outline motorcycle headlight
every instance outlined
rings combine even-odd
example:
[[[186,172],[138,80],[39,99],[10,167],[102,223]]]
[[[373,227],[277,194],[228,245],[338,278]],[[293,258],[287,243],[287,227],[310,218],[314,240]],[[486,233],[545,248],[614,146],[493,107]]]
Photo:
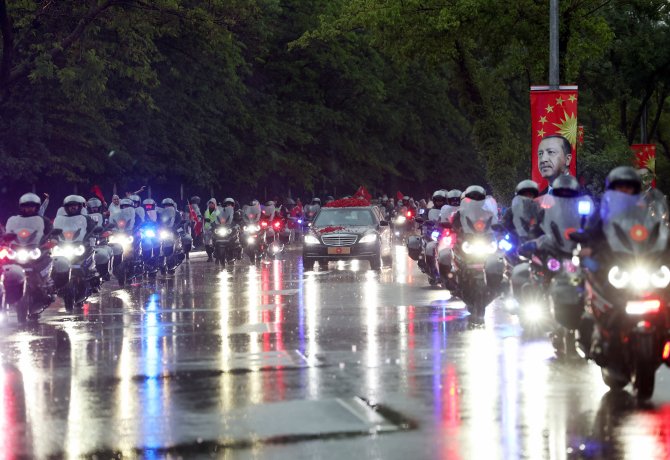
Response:
[[[125,247],[131,244],[134,240],[133,236],[121,234],[114,234],[116,235],[111,235],[109,239],[109,242],[114,244],[118,244],[124,247]]]
[[[159,234],[159,238],[162,240],[167,240],[172,239],[173,236],[172,233],[166,230],[162,230]]]
[[[462,248],[465,253],[471,255],[478,255],[491,254],[495,253],[497,249],[497,245],[494,241],[490,242],[478,241],[472,242],[464,241]]]
[[[11,260],[15,259],[16,255],[14,251],[10,248],[6,247],[2,247],[1,249],[0,247],[0,259],[7,259]]]
[[[320,241],[315,236],[311,235],[306,235],[304,238],[304,243],[308,245],[311,245],[320,244]]]
[[[151,229],[145,229],[147,230],[142,231],[142,237],[147,238],[154,238],[156,237],[156,233],[155,230]]]
[[[405,223],[406,221],[406,217],[402,215],[400,215],[395,219],[395,223],[400,224]]]
[[[364,235],[360,240],[359,243],[372,243],[376,241],[377,239],[377,235],[373,233],[373,234]],[[317,242],[318,244],[318,239]]]
[[[610,270],[608,274],[608,280],[612,286],[617,289],[621,289],[626,287],[629,283],[631,278],[629,273],[621,269],[617,266],[613,266]]]
[[[226,236],[231,233],[231,230],[229,228],[225,227],[220,227],[216,229],[215,232],[218,236]]]
[[[252,233],[260,231],[260,226],[251,224],[253,225],[248,225],[243,227],[244,232]]]
[[[670,283],[670,270],[666,265],[662,265],[659,270],[651,275],[650,280],[652,285],[656,288],[662,289],[667,287]]]

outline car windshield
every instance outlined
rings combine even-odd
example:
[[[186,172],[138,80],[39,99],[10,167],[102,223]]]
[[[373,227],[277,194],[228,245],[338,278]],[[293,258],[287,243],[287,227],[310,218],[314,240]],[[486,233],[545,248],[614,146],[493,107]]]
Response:
[[[374,225],[375,221],[371,210],[367,209],[322,209],[315,221],[314,225],[317,227],[334,226],[369,226]]]

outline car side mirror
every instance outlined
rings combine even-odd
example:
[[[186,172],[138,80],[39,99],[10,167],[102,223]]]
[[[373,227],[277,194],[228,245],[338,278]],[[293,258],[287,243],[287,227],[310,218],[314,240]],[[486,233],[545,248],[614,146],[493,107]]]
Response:
[[[383,227],[385,227],[389,226],[389,222],[385,220],[383,220],[379,222],[379,225]]]

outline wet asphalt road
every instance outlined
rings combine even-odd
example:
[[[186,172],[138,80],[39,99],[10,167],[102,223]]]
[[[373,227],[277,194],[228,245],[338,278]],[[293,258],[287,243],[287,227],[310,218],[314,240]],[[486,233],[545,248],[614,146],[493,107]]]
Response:
[[[12,316],[1,325],[0,350],[3,367],[0,376],[0,451],[5,458],[202,458],[463,459],[670,458],[670,375],[665,368],[657,373],[658,386],[653,402],[642,408],[626,393],[608,393],[594,364],[555,362],[546,338],[525,339],[515,321],[492,303],[482,326],[471,326],[462,304],[443,290],[430,288],[402,248],[397,248],[394,266],[379,273],[368,271],[367,263],[330,264],[329,269],[303,273],[299,248],[292,248],[279,260],[252,267],[245,261],[223,271],[197,256],[183,266],[174,278],[119,290],[113,281],[78,314],[66,314],[59,303],[46,312],[38,325],[20,328]]]

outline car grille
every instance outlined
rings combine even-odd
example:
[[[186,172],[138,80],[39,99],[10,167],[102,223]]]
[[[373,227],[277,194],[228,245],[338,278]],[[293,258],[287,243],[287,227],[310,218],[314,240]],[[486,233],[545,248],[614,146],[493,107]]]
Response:
[[[349,246],[354,244],[357,239],[357,235],[349,234],[337,234],[333,235],[323,235],[322,238],[324,245],[329,246]]]

